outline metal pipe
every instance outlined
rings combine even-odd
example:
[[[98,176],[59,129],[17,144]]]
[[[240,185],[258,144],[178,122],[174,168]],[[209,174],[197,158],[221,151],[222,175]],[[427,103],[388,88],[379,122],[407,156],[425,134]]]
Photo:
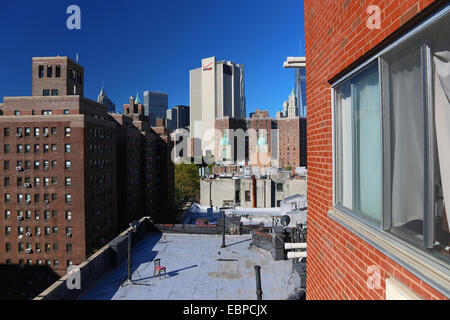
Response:
[[[225,212],[224,210],[220,211],[222,212],[222,244],[221,248],[225,248],[226,247],[225,242]]]
[[[132,252],[131,248],[132,244],[132,231],[131,231],[129,232],[128,233],[128,280],[131,281],[132,279]]]
[[[261,278],[260,271],[261,267],[259,266],[254,266],[255,271],[256,283],[256,290],[257,300],[262,300],[262,295],[261,282]]]
[[[303,251],[299,252],[289,252],[287,253],[287,257],[288,259],[301,258],[305,258],[307,257],[307,253],[306,251]]]
[[[303,243],[285,243],[285,249],[306,249],[307,247],[307,243],[305,242]]]

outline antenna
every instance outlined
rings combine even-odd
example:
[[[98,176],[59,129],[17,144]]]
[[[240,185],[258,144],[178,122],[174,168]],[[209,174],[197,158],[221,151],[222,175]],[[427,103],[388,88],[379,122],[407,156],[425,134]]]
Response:
[[[78,57],[78,53],[76,53],[76,63],[78,63],[79,58]]]

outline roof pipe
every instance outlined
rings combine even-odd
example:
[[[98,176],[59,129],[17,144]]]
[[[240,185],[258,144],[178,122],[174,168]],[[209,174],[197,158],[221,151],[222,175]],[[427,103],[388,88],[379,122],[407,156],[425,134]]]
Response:
[[[287,257],[288,259],[305,258],[307,257],[307,252],[305,251],[301,251],[303,252],[289,252],[287,253]]]

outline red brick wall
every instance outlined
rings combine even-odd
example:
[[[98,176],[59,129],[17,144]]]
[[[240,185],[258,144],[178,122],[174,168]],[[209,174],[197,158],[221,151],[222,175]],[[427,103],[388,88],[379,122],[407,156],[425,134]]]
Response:
[[[327,216],[327,212],[332,208],[332,117],[330,85],[328,81],[334,77],[380,43],[427,7],[442,3],[434,0],[305,0],[305,15],[307,74],[308,127],[307,131],[308,147],[308,250],[307,299],[385,299],[385,279],[391,276],[395,277],[424,299],[445,299],[445,297],[365,242],[336,223]],[[366,283],[368,275],[366,271],[369,265],[378,265],[381,269],[381,289],[368,291]],[[369,14],[365,11],[369,5],[378,5],[381,10],[381,29],[368,29],[366,23]]]

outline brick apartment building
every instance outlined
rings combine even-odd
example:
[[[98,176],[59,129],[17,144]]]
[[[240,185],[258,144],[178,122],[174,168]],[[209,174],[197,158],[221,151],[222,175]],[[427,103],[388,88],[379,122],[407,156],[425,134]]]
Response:
[[[171,144],[167,129],[159,127],[152,129],[143,117],[143,107],[130,100],[130,104],[124,106],[124,115],[107,113],[107,107],[82,96],[84,68],[66,57],[33,58],[33,97],[6,97],[0,107],[0,200],[0,265],[20,266],[33,268],[44,267],[60,276],[66,272],[68,266],[79,264],[95,251],[113,238],[131,222],[143,216],[157,214],[160,207],[168,204],[173,197],[173,166],[170,160]]]
[[[2,210],[0,221],[0,263],[22,265],[48,265],[59,275],[64,274],[68,265],[81,263],[94,249],[102,246],[117,234],[117,220],[116,141],[116,124],[106,112],[106,107],[83,97],[83,76],[82,67],[65,57],[33,58],[33,97],[5,97],[0,118],[0,182],[2,193],[0,201]],[[70,77],[75,74],[75,81]]]
[[[449,146],[450,46],[450,6],[447,1],[419,0],[404,1],[324,0],[305,0],[306,57],[307,61],[308,141],[308,250],[307,299],[447,299],[450,293],[449,215],[445,204],[450,202]],[[381,14],[377,21],[377,9]]]
[[[136,99],[130,96],[130,103],[123,106],[123,114],[110,114],[119,124],[117,131],[117,140],[119,192],[119,225],[121,229],[127,228],[131,221],[138,220],[147,213],[152,212],[152,217],[156,217],[159,213],[159,209],[170,203],[174,196],[174,169],[170,156],[172,143],[168,129],[163,126],[163,119],[157,118],[155,127],[150,127],[148,116],[144,116],[144,106]]]
[[[240,119],[229,117],[225,117],[217,118],[215,122],[216,133],[215,138],[216,154],[222,162],[235,164],[240,161],[244,161],[254,167],[293,167],[306,166],[306,119],[301,117],[271,118],[267,110],[260,110],[256,109],[255,113],[250,113],[250,117],[245,119]],[[244,152],[240,155],[237,149],[238,143],[244,143]],[[248,131],[244,139],[238,134],[233,135],[233,133],[240,128],[244,134]],[[226,133],[228,141],[226,147],[224,137]],[[226,154],[226,159],[222,156]]]

